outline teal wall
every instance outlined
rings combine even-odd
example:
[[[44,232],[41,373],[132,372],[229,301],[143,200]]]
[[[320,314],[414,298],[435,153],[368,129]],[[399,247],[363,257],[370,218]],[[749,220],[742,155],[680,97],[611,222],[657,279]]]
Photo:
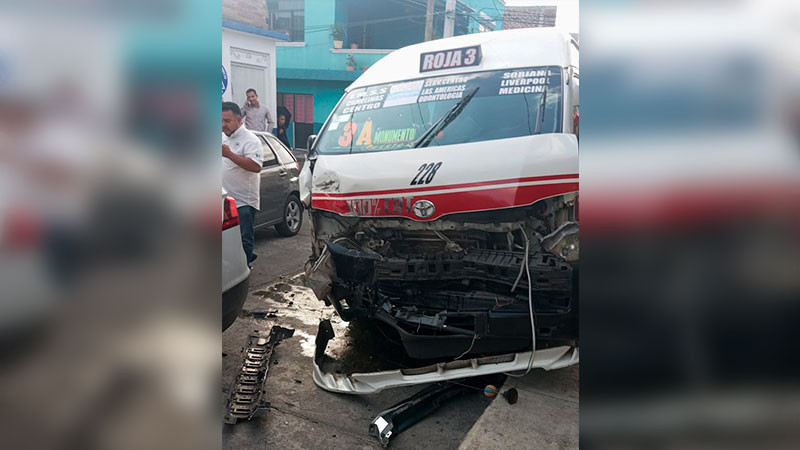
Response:
[[[277,47],[276,55],[278,72],[283,68],[346,71],[346,65],[347,53],[332,53],[333,41],[330,28],[335,23],[346,23],[347,18],[345,7],[336,5],[343,5],[342,1],[320,0],[305,0],[305,47]],[[371,65],[385,55],[382,54],[354,54],[357,68]]]
[[[497,0],[470,0],[463,3],[471,7],[476,11],[475,16],[480,16],[482,13],[488,16],[496,22],[495,30],[502,30],[502,21],[504,10],[504,6]],[[478,32],[478,21],[472,20],[469,27],[471,33]]]
[[[310,69],[332,71],[346,71],[347,52],[333,52],[333,39],[330,32],[331,26],[336,23],[346,25],[350,22],[363,20],[359,11],[353,11],[354,18],[348,17],[348,5],[352,4],[359,5],[367,3],[362,0],[305,0],[305,46],[297,47],[277,47],[277,61],[278,77],[281,77],[281,69]],[[424,37],[424,18],[418,18],[410,21],[380,23],[374,26],[374,48],[394,49],[422,41]],[[463,0],[463,3],[476,10],[476,14],[482,12],[497,20],[499,26],[502,20],[503,5],[496,0]],[[375,0],[368,5],[373,8],[380,4],[382,17],[388,18],[410,14],[403,6],[388,0]],[[353,53],[358,68],[371,65],[384,56],[383,54],[365,54]],[[312,79],[355,79],[357,74],[318,74]],[[469,27],[471,32],[477,31],[477,21],[471,20]],[[437,0],[437,11],[444,9],[444,0]],[[436,28],[441,27],[441,15],[437,15]],[[345,37],[345,47],[349,43]]]
[[[321,125],[338,102],[349,82],[288,79],[278,79],[278,92],[288,93],[309,94],[314,95],[314,123]]]

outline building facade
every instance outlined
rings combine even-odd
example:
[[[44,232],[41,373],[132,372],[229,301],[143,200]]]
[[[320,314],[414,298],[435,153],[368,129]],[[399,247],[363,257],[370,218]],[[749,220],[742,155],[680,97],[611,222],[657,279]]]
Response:
[[[288,41],[291,36],[270,29],[268,21],[269,15],[264,0],[222,0],[222,100],[235,102],[241,106],[245,103],[247,89],[252,88],[256,90],[259,96],[259,102],[266,105],[275,118],[277,100],[276,89],[277,85],[276,68],[276,42]]]
[[[504,16],[505,29],[529,28],[536,27],[554,27],[556,23],[557,5],[549,5],[547,6],[517,7],[509,7],[505,9]]]
[[[307,136],[317,133],[349,84],[374,63],[393,50],[425,40],[427,0],[268,0],[268,25],[274,31],[289,35],[290,41],[277,43],[277,105],[286,107],[292,115],[293,131],[290,135],[295,147],[305,148]],[[456,0],[453,18],[455,35],[501,30],[505,4],[502,0]],[[446,13],[446,0],[434,0],[433,39],[442,38]]]

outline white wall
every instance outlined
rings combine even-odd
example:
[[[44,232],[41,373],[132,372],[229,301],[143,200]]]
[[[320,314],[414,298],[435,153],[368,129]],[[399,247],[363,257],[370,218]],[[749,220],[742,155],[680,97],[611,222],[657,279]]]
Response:
[[[251,66],[264,67],[266,71],[266,81],[268,85],[266,91],[258,90],[259,102],[268,106],[274,120],[276,120],[276,81],[275,40],[271,38],[235,31],[223,27],[222,34],[222,63],[228,75],[228,88],[222,96],[222,101],[232,101],[233,77],[231,67],[232,59]]]

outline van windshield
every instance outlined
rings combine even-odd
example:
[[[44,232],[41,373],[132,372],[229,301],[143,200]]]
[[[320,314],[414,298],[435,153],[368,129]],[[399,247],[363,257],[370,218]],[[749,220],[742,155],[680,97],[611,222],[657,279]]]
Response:
[[[316,148],[320,154],[345,154],[410,149],[425,132],[445,115],[466,95],[478,88],[475,94],[457,117],[430,140],[427,147],[501,139],[543,133],[561,133],[562,68],[555,66],[534,67],[430,77],[358,88],[348,92],[340,103],[317,141]]]

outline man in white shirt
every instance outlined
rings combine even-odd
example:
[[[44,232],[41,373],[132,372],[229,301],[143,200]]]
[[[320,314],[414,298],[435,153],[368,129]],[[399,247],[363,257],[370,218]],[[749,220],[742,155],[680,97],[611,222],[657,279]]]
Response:
[[[222,107],[222,130],[224,135],[222,139],[222,152],[223,162],[222,185],[227,192],[236,202],[239,217],[242,242],[249,265],[256,258],[253,253],[254,237],[254,221],[256,212],[259,208],[260,198],[260,173],[263,160],[261,143],[256,136],[242,125],[242,114],[240,108],[234,102],[223,102]]]

